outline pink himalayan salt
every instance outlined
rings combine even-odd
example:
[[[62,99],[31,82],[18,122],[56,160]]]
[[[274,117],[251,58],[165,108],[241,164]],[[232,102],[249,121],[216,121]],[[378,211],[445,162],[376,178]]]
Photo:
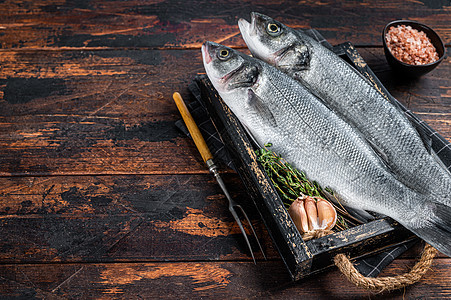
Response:
[[[400,25],[399,26],[390,28],[385,36],[388,49],[390,50],[394,57],[403,62],[408,64],[417,65],[428,64],[438,60],[439,58],[435,48],[432,44],[430,40],[423,31],[418,31],[410,26]]]

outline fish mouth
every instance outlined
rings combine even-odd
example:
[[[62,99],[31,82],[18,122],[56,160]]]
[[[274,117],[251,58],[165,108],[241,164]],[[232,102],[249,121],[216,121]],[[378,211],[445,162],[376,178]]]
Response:
[[[242,34],[244,39],[246,40],[246,36],[252,37],[253,36],[257,35],[256,17],[255,19],[254,14],[254,13],[251,13],[251,22],[247,22],[245,19],[241,18],[238,21],[238,25],[240,30]]]
[[[215,43],[209,41],[205,41],[207,42],[204,42],[201,48],[203,59],[206,65],[208,65],[213,61],[213,57],[211,53],[215,51],[219,45]],[[216,78],[219,82],[223,83],[227,83],[230,79],[234,75],[240,71],[240,70],[245,66],[241,65],[240,66],[221,77]]]
[[[255,26],[252,26],[252,24],[248,22],[244,19],[240,18],[238,21],[239,30],[240,30],[242,37],[244,40],[249,49],[252,48],[248,45],[253,45],[253,40],[252,36],[256,37],[256,33]]]
[[[255,32],[256,35],[257,31],[257,27],[258,29],[257,22],[259,22],[260,24],[264,24],[266,21],[265,22],[265,17],[267,18],[266,16],[257,12],[251,12],[251,22],[252,28]]]
[[[212,81],[216,82],[217,86],[225,90],[233,88],[238,88],[242,87],[251,86],[255,84],[259,76],[259,72],[260,70],[258,66],[252,66],[245,62],[241,62],[240,64],[230,71],[224,75],[213,72],[208,72],[213,68],[214,62],[216,59],[216,54],[215,52],[225,46],[212,42],[207,41],[202,45],[201,49],[204,62],[205,68],[209,77]]]
[[[203,58],[204,61],[207,65],[211,63],[212,59],[212,58],[209,52],[210,52],[210,42],[207,41],[202,45],[201,50]]]

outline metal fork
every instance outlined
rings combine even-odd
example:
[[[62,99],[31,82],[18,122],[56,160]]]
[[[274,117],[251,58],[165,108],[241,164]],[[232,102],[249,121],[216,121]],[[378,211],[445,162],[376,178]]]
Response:
[[[235,209],[235,208],[239,208],[246,219],[249,225],[257,243],[265,259],[266,257],[253,226],[250,220],[242,207],[234,201],[228,192],[224,183],[213,160],[213,157],[205,141],[196,124],[179,93],[175,92],[173,98],[192,137],[203,159],[210,171],[214,176],[219,184],[229,202],[229,210],[238,224],[248,246],[255,265],[256,262],[251,245],[242,223]]]

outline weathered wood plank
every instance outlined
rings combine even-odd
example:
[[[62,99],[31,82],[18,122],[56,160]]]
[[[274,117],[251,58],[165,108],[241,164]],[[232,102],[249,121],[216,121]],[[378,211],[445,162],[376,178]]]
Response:
[[[0,100],[2,104],[1,117],[14,116],[56,114],[74,114],[73,117],[94,112],[96,116],[108,116],[123,120],[146,116],[157,117],[171,116],[176,110],[169,93],[177,88],[185,91],[188,84],[195,74],[204,72],[200,50],[105,50],[103,51],[21,51],[3,53],[0,57],[1,72],[0,77]],[[416,111],[431,111],[433,105],[438,106],[437,111],[447,107],[450,93],[447,83],[448,75],[451,68],[451,49],[447,49],[447,57],[439,67],[432,72],[416,80],[408,79],[393,73],[386,62],[382,49],[376,48],[359,48],[359,52],[393,95],[408,105],[417,105]]]
[[[236,23],[239,17],[248,18],[252,10],[263,12],[297,28],[315,27],[333,44],[349,41],[357,45],[376,47],[358,49],[393,95],[451,140],[450,54],[438,69],[414,82],[390,73],[381,49],[380,32],[387,21],[408,17],[430,25],[437,30],[447,44],[451,45],[449,1],[343,1],[269,2],[217,1],[195,2],[172,0],[146,1],[28,1],[14,0],[0,2],[0,229],[0,298],[52,299],[115,298],[278,298],[328,298],[351,299],[367,297],[375,299],[424,298],[451,298],[451,259],[441,256],[421,283],[402,291],[374,296],[353,287],[336,271],[328,272],[298,283],[291,283],[287,272],[252,205],[244,203],[270,260],[266,263],[258,253],[258,266],[253,265],[239,230],[227,209],[225,198],[213,178],[209,176],[193,143],[172,125],[180,117],[170,96],[177,89],[188,100],[187,85],[195,74],[203,71],[199,47],[207,39],[235,47],[244,48]],[[406,253],[383,273],[387,275],[398,274],[412,266],[421,247],[417,246]],[[245,202],[247,197],[237,175],[228,173],[225,178],[234,198]],[[98,174],[102,176],[59,176]]]
[[[155,174],[206,173],[206,169],[193,143],[175,128],[174,123],[180,116],[170,95],[178,89],[188,101],[187,87],[193,75],[203,71],[199,50],[125,50],[121,51],[42,51],[8,52],[0,57],[0,132],[0,176],[12,175]],[[450,51],[448,48],[448,58],[434,71],[416,81],[408,81],[392,73],[387,64],[382,50],[374,48],[367,49],[360,48],[362,55],[394,96],[411,109],[447,138],[451,139],[450,112],[451,99],[448,75],[451,70]]]
[[[159,298],[176,299],[223,298],[252,298],[256,297],[282,299],[302,298],[307,299],[354,299],[358,298],[381,299],[420,298],[435,299],[443,299],[451,297],[451,283],[449,279],[451,272],[451,259],[441,259],[434,262],[432,268],[420,282],[403,290],[381,294],[372,294],[352,286],[336,269],[293,284],[290,279],[281,261],[259,262],[256,266],[249,262],[194,262],[91,264],[0,265],[0,296],[28,297],[33,296],[39,297],[47,296],[84,299],[136,298],[151,299]],[[387,275],[397,275],[409,269],[415,263],[411,260],[398,260],[383,273]]]
[[[158,172],[162,173],[207,172],[192,142],[176,129],[174,123],[180,116],[171,98],[172,92],[183,87],[181,92],[186,96],[189,81],[201,68],[200,61],[194,68],[186,63],[194,52],[128,51],[80,52],[43,52],[17,53],[1,57],[2,69],[0,83],[2,92],[0,116],[1,174],[110,174],[135,173],[148,174]]]
[[[324,1],[259,1],[255,3],[244,3],[240,1],[213,1],[189,2],[176,0],[156,1],[118,1],[112,2],[101,0],[85,2],[81,1],[25,1],[17,0],[0,3],[0,40],[2,48],[59,48],[63,47],[78,48],[89,47],[93,48],[104,47],[197,48],[206,40],[224,43],[231,46],[245,46],[236,24],[239,18],[249,19],[251,11],[257,11],[277,18],[288,25],[297,28],[316,28],[328,39],[334,43],[350,41],[357,45],[382,45],[381,36],[382,29],[389,21],[406,18],[426,23],[437,30],[446,43],[451,44],[449,1],[380,1],[376,2],[367,0],[362,2],[328,0]]]
[[[247,260],[251,259],[239,229],[228,209],[228,203],[212,175],[169,175],[167,176],[126,176],[74,177],[70,176],[58,177],[24,177],[0,178],[0,226],[2,233],[0,240],[0,260],[4,263],[24,262],[79,261],[87,262],[114,261],[218,260],[231,259]],[[274,258],[279,257],[253,205],[249,202],[243,187],[236,175],[225,175],[224,179],[234,199],[242,203],[254,225],[269,257]]]
[[[106,176],[22,177],[0,178],[0,226],[2,233],[0,240],[0,259],[3,263],[74,262],[153,261],[240,260],[251,260],[249,253],[237,225],[228,210],[227,202],[216,182],[210,175],[172,175],[132,176]],[[232,197],[242,204],[252,221],[267,256],[272,260],[279,257],[255,208],[249,200],[244,188],[236,175],[228,174],[224,178]],[[405,258],[415,258],[421,250],[420,245],[403,256]],[[255,253],[259,259],[262,254]]]
[[[0,175],[61,175],[110,174],[161,174],[208,173],[192,142],[176,129],[173,122],[143,122],[139,125],[127,126],[121,121],[117,122],[106,119],[94,117],[87,120],[77,121],[77,116],[73,122],[62,116],[59,121],[49,122],[49,118],[43,123],[34,123],[30,122],[25,125],[20,125],[8,122],[2,129],[0,140],[1,169]],[[26,121],[26,117],[21,120]]]

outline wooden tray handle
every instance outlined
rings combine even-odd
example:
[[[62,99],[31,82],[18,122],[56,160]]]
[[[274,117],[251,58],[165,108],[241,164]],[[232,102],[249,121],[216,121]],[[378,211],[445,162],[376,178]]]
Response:
[[[370,278],[372,277],[364,277],[353,265],[349,258],[343,254],[339,254],[334,257],[334,262],[342,274],[351,282],[358,287],[375,292],[381,293],[382,292],[396,290],[413,284],[419,281],[431,267],[433,259],[436,255],[438,251],[430,245],[426,243],[421,257],[411,270],[403,274],[395,276]]]

